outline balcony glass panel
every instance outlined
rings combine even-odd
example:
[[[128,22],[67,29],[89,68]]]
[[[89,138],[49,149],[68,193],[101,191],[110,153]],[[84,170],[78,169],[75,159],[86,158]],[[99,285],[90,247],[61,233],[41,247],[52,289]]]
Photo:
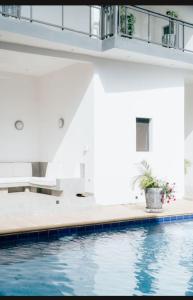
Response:
[[[30,18],[30,6],[26,5],[22,5],[20,9],[21,9],[21,17]]]
[[[148,15],[142,12],[137,11],[133,9],[126,7],[123,8],[123,5],[120,11],[121,12],[120,17],[120,31],[123,36],[125,35],[130,37],[133,36],[134,38],[147,40],[148,38]]]
[[[156,16],[152,16],[151,14],[150,19],[150,40],[152,43],[156,43],[161,45],[165,47],[172,47],[172,48],[176,47],[176,40],[177,42],[176,35],[176,30],[175,21],[174,23],[170,23],[168,19],[164,19]]]
[[[99,36],[100,32],[100,9],[99,5],[97,8],[96,6],[91,8],[91,34],[98,36]]]
[[[187,27],[184,27],[184,49],[189,51],[193,51],[193,28],[189,27],[185,26]]]
[[[89,34],[89,16],[90,10],[89,6],[73,6],[65,5],[64,8],[64,27],[83,32]]]
[[[181,23],[179,23],[178,28],[179,35],[178,36],[178,43],[179,49],[181,49],[182,51],[183,47],[183,27]]]
[[[37,6],[33,5],[32,16],[33,19],[52,24],[62,26],[62,6],[60,5],[46,6],[39,5]]]

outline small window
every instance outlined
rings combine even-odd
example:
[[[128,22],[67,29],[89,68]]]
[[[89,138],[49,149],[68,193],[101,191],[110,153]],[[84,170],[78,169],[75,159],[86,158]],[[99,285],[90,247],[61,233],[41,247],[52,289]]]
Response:
[[[150,128],[150,123],[151,119],[147,118],[136,118],[136,151],[150,151],[150,132],[149,134]]]

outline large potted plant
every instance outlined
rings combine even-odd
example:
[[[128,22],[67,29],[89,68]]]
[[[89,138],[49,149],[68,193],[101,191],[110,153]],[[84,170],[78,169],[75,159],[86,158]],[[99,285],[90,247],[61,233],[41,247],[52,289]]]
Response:
[[[146,204],[146,208],[147,212],[161,212],[162,210],[163,203],[167,202],[168,203],[173,200],[175,201],[176,200],[174,191],[175,183],[172,184],[172,185],[167,182],[160,180],[159,180],[154,176],[152,175],[152,171],[149,165],[146,161],[143,160],[140,165],[141,171],[141,172],[134,180],[134,186],[137,182],[139,185],[140,189],[144,191],[145,193]]]
[[[120,31],[123,36],[127,35],[131,39],[134,33],[134,29],[135,31],[134,25],[136,21],[136,20],[135,16],[131,13],[127,14],[126,11],[127,11],[127,7],[123,6],[120,6]]]
[[[167,10],[165,14],[171,18],[169,21],[169,25],[164,26],[163,28],[162,45],[166,47],[175,47],[176,43],[176,37],[175,22],[172,18],[176,19],[178,18],[178,14],[175,11]]]

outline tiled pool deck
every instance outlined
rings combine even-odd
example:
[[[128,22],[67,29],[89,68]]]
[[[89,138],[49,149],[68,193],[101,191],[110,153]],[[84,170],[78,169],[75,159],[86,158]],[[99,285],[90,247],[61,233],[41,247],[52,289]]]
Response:
[[[18,238],[47,236],[65,234],[69,234],[77,232],[84,232],[88,230],[92,230],[109,228],[123,226],[131,224],[158,223],[175,221],[189,219],[193,219],[193,201],[190,200],[180,199],[173,203],[164,205],[164,210],[160,213],[146,213],[144,204],[133,204],[102,206],[94,204],[85,198],[78,198],[70,203],[61,198],[46,195],[31,193],[13,193],[0,197],[0,241],[7,240],[14,236]],[[56,199],[61,202],[56,204]]]

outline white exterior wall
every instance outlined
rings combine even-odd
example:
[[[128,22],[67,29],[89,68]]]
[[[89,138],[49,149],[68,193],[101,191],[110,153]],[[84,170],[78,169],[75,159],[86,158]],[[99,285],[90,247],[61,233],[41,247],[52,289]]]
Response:
[[[93,74],[93,68],[91,64],[75,64],[61,70],[42,77],[39,82],[40,123],[40,138],[39,142],[40,152],[40,161],[47,161],[62,164],[61,170],[55,170],[56,174],[51,174],[65,178],[69,178],[80,177],[81,173],[81,163],[86,165],[85,175],[86,179],[86,187],[87,191],[93,192],[93,145],[94,103],[92,78]],[[58,119],[63,117],[65,121],[64,129],[58,128]]]
[[[93,64],[74,64],[63,69],[35,79],[29,76],[16,75],[13,81],[0,79],[2,104],[1,115],[1,161],[45,161],[57,163],[63,165],[62,169],[56,170],[54,175],[69,178],[81,176],[81,164],[85,164],[86,191],[95,193],[97,203],[106,204],[123,203],[144,201],[143,195],[137,190],[133,191],[131,185],[132,180],[137,171],[136,164],[145,158],[151,165],[155,175],[171,182],[176,182],[178,197],[183,196],[184,189],[184,75],[181,70],[108,60],[93,60]],[[136,117],[152,118],[151,147],[151,152],[136,152]],[[13,126],[16,119],[24,120],[25,127],[23,131],[16,131]],[[65,125],[63,129],[58,129],[58,120],[61,116],[65,119]],[[135,199],[137,195],[139,199]]]
[[[191,82],[185,84],[185,110],[184,114],[185,120],[185,129],[184,133],[185,139],[185,159],[186,159],[191,163],[190,167],[187,168],[187,173],[185,176],[185,196],[189,198],[193,198],[193,83],[189,83]]]
[[[28,76],[16,75],[9,73],[1,73],[0,76],[0,162],[19,161],[27,162],[33,161],[37,161],[39,157],[38,136],[38,109],[36,93],[36,78]],[[22,120],[24,123],[24,129],[20,131],[15,129],[14,124],[16,120]]]
[[[160,177],[171,182],[175,182],[177,187],[177,193],[179,197],[183,195],[184,175],[184,146],[183,142],[184,138],[184,94],[183,79],[177,71],[145,65],[135,64],[129,64],[107,61],[97,65],[97,72],[95,76],[95,157],[95,194],[97,203],[105,204],[135,202],[135,196],[138,195],[139,199],[136,201],[143,201],[145,197],[136,191],[132,191],[131,184],[133,177],[137,174],[136,164],[145,158],[150,163],[156,176]],[[152,118],[152,151],[148,152],[136,152],[136,138],[135,134],[136,126],[136,117],[148,118]]]

